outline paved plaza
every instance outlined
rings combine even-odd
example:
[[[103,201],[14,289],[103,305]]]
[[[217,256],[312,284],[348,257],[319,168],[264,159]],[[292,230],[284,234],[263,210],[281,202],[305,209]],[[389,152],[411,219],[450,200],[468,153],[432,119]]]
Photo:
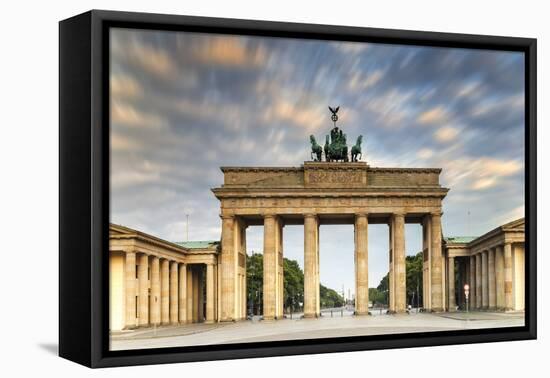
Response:
[[[377,310],[373,310],[371,316],[351,316],[351,312],[335,310],[332,314],[328,311],[323,312],[323,317],[316,319],[305,319],[296,314],[292,318],[274,321],[263,321],[256,318],[251,320],[235,322],[207,324],[203,323],[113,332],[111,336],[111,350],[141,349],[198,345],[289,340],[335,337],[424,332],[524,326],[524,313],[482,312],[418,313],[390,315],[382,314]]]

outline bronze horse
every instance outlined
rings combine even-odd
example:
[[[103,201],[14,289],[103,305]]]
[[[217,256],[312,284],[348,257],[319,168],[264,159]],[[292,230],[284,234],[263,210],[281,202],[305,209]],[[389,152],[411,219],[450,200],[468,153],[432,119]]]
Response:
[[[310,135],[311,151],[311,158],[315,161],[321,161],[322,157],[322,148],[316,141],[315,137],[312,135]]]
[[[359,159],[363,158],[362,157],[361,142],[362,144],[362,135],[359,135],[359,136],[355,145],[352,147],[351,152],[351,158],[352,162],[357,162],[358,160],[358,155],[360,156]]]

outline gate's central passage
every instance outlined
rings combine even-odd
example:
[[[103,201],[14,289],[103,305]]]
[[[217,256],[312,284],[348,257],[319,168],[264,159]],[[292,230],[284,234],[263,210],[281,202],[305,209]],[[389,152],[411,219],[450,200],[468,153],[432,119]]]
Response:
[[[240,320],[246,318],[246,243],[245,230],[248,225],[264,225],[264,258],[263,309],[264,319],[277,319],[283,317],[283,241],[285,224],[304,224],[304,317],[316,317],[320,315],[319,270],[319,225],[326,223],[346,223],[354,225],[354,250],[356,290],[355,311],[357,315],[368,314],[368,224],[381,223],[389,226],[390,296],[390,312],[402,312],[406,311],[405,223],[420,223],[423,227],[424,275],[424,288],[425,308],[437,311],[444,311],[444,297],[441,243],[441,202],[448,190],[439,185],[440,169],[371,168],[364,162],[346,163],[306,162],[303,166],[289,168],[223,167],[224,185],[212,190],[221,203],[222,235],[220,298],[218,319],[222,321]]]

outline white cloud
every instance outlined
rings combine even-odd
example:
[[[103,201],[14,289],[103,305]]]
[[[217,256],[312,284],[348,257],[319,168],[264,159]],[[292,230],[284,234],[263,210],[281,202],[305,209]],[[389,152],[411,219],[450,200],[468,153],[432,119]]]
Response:
[[[429,159],[434,155],[434,151],[430,149],[426,148],[422,148],[424,149],[419,150],[417,154],[418,158],[426,160]]]
[[[265,64],[267,60],[267,52],[261,45],[253,48],[249,48],[242,37],[226,36],[217,36],[208,38],[208,40],[201,44],[199,48],[194,51],[193,57],[202,63],[233,67],[252,67],[261,66]]]
[[[141,97],[143,94],[143,89],[139,82],[130,76],[118,74],[111,74],[110,81],[110,87],[111,95],[115,98],[132,98]]]
[[[418,116],[417,120],[420,124],[431,125],[445,123],[448,119],[448,112],[443,106],[437,106],[423,112]]]
[[[361,91],[365,91],[379,82],[383,78],[384,74],[383,70],[378,69],[373,71],[366,74],[359,70],[353,73],[348,83],[348,88],[353,92]]]
[[[457,128],[449,126],[439,128],[434,132],[434,136],[436,140],[443,143],[450,142],[456,139],[459,134],[459,132]]]
[[[111,103],[111,122],[135,127],[146,128],[153,128],[157,129],[166,125],[167,121],[162,117],[156,114],[146,112],[139,110],[134,106],[114,99]]]
[[[123,41],[118,39],[115,33],[112,42],[112,49],[114,58],[122,58],[127,64],[138,67],[150,74],[165,79],[173,79],[175,73],[177,73],[177,65],[169,53],[161,47],[147,44],[138,39],[135,35]]]

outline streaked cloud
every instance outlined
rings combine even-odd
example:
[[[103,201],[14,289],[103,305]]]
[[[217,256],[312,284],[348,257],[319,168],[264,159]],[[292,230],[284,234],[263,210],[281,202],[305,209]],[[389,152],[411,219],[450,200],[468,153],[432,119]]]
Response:
[[[448,120],[448,113],[442,106],[438,106],[431,109],[422,112],[418,117],[418,122],[422,124],[431,125],[436,125],[444,123]]]
[[[380,69],[368,73],[365,75],[358,71],[353,74],[350,79],[348,86],[351,91],[364,91],[368,89],[376,84],[382,79],[384,75],[384,71]]]
[[[261,47],[251,48],[247,48],[242,38],[236,37],[213,37],[209,39],[208,43],[202,44],[200,48],[195,52],[195,57],[199,62],[210,65],[218,66],[241,67],[248,68],[246,67],[260,66],[266,63],[267,57],[266,51]]]
[[[435,131],[434,135],[436,140],[443,143],[450,142],[454,140],[458,137],[459,133],[459,131],[457,128],[449,126],[445,126],[440,128],[439,128]]]
[[[115,42],[112,50],[115,56],[121,58],[127,65],[136,66],[153,75],[168,78],[176,74],[177,70],[177,65],[168,52],[163,49],[144,43],[136,38],[131,38],[122,42]]]
[[[132,98],[141,97],[143,94],[143,89],[141,85],[133,77],[128,76],[113,74],[110,79],[110,91],[112,96],[117,99]]]
[[[114,29],[111,34],[111,221],[134,227],[169,240],[184,240],[187,213],[190,214],[190,239],[218,239],[220,235],[219,204],[209,189],[221,185],[223,177],[219,167],[224,165],[297,166],[310,159],[309,133],[322,142],[332,126],[327,105],[341,105],[338,124],[347,135],[350,147],[359,135],[363,135],[363,157],[371,166],[394,167],[442,167],[441,183],[451,189],[444,201],[444,235],[481,234],[524,213],[524,61],[521,53],[379,44],[348,43],[278,38]],[[338,232],[321,233],[323,239],[322,258],[324,268],[340,264],[340,271],[322,270],[321,281],[332,287],[353,287],[353,240],[351,227],[342,226]],[[387,270],[387,228],[374,226],[369,232],[369,281],[374,286]],[[285,256],[303,262],[303,230],[285,230]],[[421,231],[412,227],[411,236],[407,235],[407,254],[421,250]],[[250,227],[248,241],[249,249],[262,250],[262,229]],[[346,259],[330,251],[328,246],[336,246]]]
[[[136,127],[159,128],[166,124],[166,120],[162,117],[156,114],[152,114],[139,110],[135,106],[117,101],[112,101],[111,106],[111,122]]]

